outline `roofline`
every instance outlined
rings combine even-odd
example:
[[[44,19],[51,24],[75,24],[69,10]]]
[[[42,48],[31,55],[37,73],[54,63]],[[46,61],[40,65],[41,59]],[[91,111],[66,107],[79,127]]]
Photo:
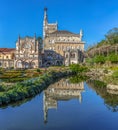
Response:
[[[49,36],[56,36],[54,35],[58,36],[62,36],[66,35],[73,36],[80,37],[80,34],[78,34],[65,30],[57,30],[51,33],[49,33]],[[61,34],[61,32],[62,32],[62,33]]]
[[[65,44],[63,43],[68,44],[85,44],[85,42],[84,41],[80,42],[70,42],[72,41],[68,42],[70,41],[66,42],[67,41],[63,42],[55,42],[55,44]]]
[[[15,48],[0,48],[0,53],[4,54],[9,53],[13,51],[17,51],[16,50]],[[1,50],[2,49],[4,50]]]

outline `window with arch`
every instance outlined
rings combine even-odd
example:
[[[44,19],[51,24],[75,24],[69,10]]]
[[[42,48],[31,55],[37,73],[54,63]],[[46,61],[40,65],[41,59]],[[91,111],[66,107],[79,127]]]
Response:
[[[70,57],[73,58],[75,58],[75,53],[71,53]]]
[[[6,56],[6,59],[8,59],[8,56]]]
[[[67,53],[65,57],[68,58],[68,54]]]
[[[17,63],[17,67],[20,68],[22,68],[22,61],[18,61]]]

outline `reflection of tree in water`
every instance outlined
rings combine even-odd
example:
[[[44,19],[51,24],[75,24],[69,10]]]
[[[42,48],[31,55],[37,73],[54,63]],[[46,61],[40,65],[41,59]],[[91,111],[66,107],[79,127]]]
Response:
[[[93,80],[95,81],[89,81],[91,80],[87,81],[87,83],[91,88],[95,90],[97,94],[101,96],[104,100],[104,102],[108,109],[112,111],[113,112],[117,112],[118,110],[118,92],[114,94],[109,93],[107,89],[106,84],[103,82],[95,80],[97,81]]]
[[[69,78],[70,83],[77,83],[85,81],[88,79],[86,76],[78,75],[74,76]]]
[[[15,102],[9,103],[9,105],[10,106],[13,108],[18,107],[27,102],[31,101],[33,98],[31,97],[29,98],[27,98],[23,100]],[[8,105],[2,105],[0,108],[2,109],[6,109],[8,106]]]

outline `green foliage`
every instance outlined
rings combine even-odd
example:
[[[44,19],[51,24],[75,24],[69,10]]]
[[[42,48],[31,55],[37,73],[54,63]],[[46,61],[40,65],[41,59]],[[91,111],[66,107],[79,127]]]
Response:
[[[76,74],[79,73],[85,72],[89,69],[85,66],[82,66],[78,64],[71,64],[70,66],[70,70]]]
[[[92,65],[94,64],[94,58],[87,58],[86,61],[86,63],[88,63]]]
[[[94,62],[97,63],[101,63],[101,64],[105,63],[105,57],[101,55],[100,56],[96,56],[94,59]]]
[[[99,47],[103,45],[106,45],[107,44],[106,40],[104,40],[100,41],[97,45],[97,47]]]
[[[30,97],[34,96],[40,92],[46,87],[53,82],[57,81],[55,80],[61,77],[65,76],[70,73],[67,73],[67,71],[62,71],[64,72],[57,71],[59,72],[52,72],[46,73],[42,75],[39,77],[29,79],[22,82],[19,82],[10,87],[9,87],[6,85],[1,87],[5,89],[5,91],[1,92],[0,93],[0,105],[4,104],[8,104],[8,103],[24,99]]]
[[[112,75],[108,75],[104,77],[104,81],[108,84],[118,85],[118,70],[116,71],[114,71]]]
[[[0,87],[0,92],[6,91],[5,90],[1,85]]]
[[[72,83],[78,83],[84,81],[85,81],[89,78],[88,77],[80,75],[77,75],[72,77],[68,80]]]
[[[97,46],[97,48],[105,45],[111,45],[118,44],[118,28],[116,27],[117,28],[113,28],[109,30],[105,36],[105,39],[104,39],[97,43],[98,44],[93,46],[89,48],[88,47],[88,51],[95,49]]]
[[[107,59],[113,63],[117,63],[118,61],[118,55],[117,55],[113,53],[109,55]]]
[[[107,92],[107,88],[105,86],[107,85],[105,83],[101,83],[101,81],[90,81],[89,84],[89,86],[93,88],[96,92],[97,94],[101,96],[104,100],[104,103],[107,105],[108,109],[112,110],[113,112],[118,111],[118,95],[116,94],[111,94]]]
[[[20,77],[16,78],[12,78],[8,80],[5,81],[9,82],[19,82],[29,79],[26,77]]]
[[[118,28],[114,28],[110,30],[109,30],[107,34],[106,35],[106,40],[108,44],[118,44]]]
[[[0,78],[2,81],[14,83],[15,82],[20,82],[33,77],[38,77],[39,75],[39,71],[40,73],[41,75],[41,73],[40,69],[37,69],[37,71],[31,70],[27,70],[23,71],[21,70],[8,70],[4,72],[1,72]]]
[[[117,78],[118,80],[118,71],[115,71],[112,75],[113,78]]]
[[[110,69],[114,71],[118,71],[118,66],[111,66]]]
[[[106,87],[107,85],[107,84],[103,82],[98,80],[94,80],[94,85],[97,87]]]
[[[104,64],[106,61],[110,61],[112,63],[118,63],[118,55],[114,54],[116,53],[112,53],[106,56],[102,55],[98,55],[92,58],[88,58],[86,61],[86,62],[91,64],[96,63]]]
[[[37,72],[41,72],[41,71],[38,67]]]
[[[109,30],[105,36],[106,39],[101,41],[97,44],[97,48],[98,47],[108,44],[113,45],[114,44],[118,44],[118,28],[111,28],[113,29]]]

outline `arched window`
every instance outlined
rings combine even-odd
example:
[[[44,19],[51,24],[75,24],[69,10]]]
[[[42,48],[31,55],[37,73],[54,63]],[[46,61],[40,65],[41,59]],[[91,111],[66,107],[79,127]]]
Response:
[[[8,59],[8,56],[6,56],[6,59]]]
[[[25,62],[25,68],[29,68],[29,63],[27,62]]]
[[[8,66],[7,65],[6,61],[4,64],[4,67]]]
[[[71,58],[75,58],[75,53],[71,53],[71,57],[70,55]]]
[[[31,62],[31,68],[35,68],[35,62]]]
[[[19,61],[17,63],[17,68],[22,68],[22,63],[23,62]]]
[[[75,52],[73,55],[73,58],[75,58]]]
[[[68,54],[67,53],[65,57],[68,58]]]

